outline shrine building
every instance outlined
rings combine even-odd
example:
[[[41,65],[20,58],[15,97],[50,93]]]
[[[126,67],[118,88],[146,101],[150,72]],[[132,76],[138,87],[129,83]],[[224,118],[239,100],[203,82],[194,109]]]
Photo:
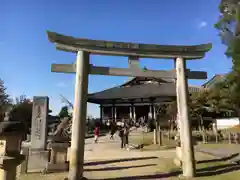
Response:
[[[117,121],[123,119],[131,119],[136,120],[142,117],[146,119],[151,118],[156,119],[156,112],[155,105],[163,103],[170,103],[175,101],[176,97],[176,88],[175,79],[153,78],[136,77],[129,80],[122,85],[111,88],[99,92],[88,94],[88,102],[98,104],[100,105],[100,118],[103,122],[107,120],[112,120]],[[201,86],[193,86],[189,85],[189,93],[199,91],[204,88]]]

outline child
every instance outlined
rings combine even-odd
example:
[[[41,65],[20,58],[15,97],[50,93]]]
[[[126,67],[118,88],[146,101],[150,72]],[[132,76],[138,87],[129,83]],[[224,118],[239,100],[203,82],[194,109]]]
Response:
[[[96,126],[94,130],[94,142],[97,143],[98,142],[98,138],[100,133],[99,127]]]

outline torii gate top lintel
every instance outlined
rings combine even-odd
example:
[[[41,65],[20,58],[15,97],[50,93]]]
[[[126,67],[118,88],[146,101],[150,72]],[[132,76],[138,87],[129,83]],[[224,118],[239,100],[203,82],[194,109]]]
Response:
[[[200,59],[204,57],[205,53],[209,51],[212,47],[212,43],[206,44],[194,45],[190,46],[170,45],[143,44],[136,43],[120,42],[111,41],[97,40],[93,40],[81,38],[75,38],[71,36],[67,36],[53,32],[47,31],[48,39],[52,42],[56,44],[56,48],[63,51],[72,52],[76,53],[77,51],[82,50],[88,52],[92,54],[111,55],[118,56],[132,56],[144,58],[155,58],[174,59],[178,57],[181,57],[188,60],[193,59]]]

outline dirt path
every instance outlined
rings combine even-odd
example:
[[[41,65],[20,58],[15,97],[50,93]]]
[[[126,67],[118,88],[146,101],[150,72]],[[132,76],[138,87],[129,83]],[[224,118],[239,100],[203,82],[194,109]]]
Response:
[[[87,161],[92,160],[111,159],[131,158],[142,157],[156,157],[173,158],[175,154],[175,150],[155,151],[146,151],[142,152],[138,150],[129,150],[121,149],[120,146],[120,138],[116,136],[114,140],[110,140],[108,136],[104,136],[99,138],[99,143],[97,144],[93,143],[93,139],[87,139],[85,143],[85,160]]]

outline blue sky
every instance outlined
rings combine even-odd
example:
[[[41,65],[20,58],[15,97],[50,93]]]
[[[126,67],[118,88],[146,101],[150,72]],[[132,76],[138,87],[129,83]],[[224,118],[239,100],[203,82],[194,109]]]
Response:
[[[221,43],[216,30],[212,27],[219,17],[218,7],[220,0],[201,0],[197,1],[187,0],[178,1],[174,0],[123,0],[119,1],[101,0],[70,0],[66,1],[60,0],[1,0],[0,5],[0,76],[5,82],[9,94],[14,97],[24,94],[28,97],[46,95],[50,97],[50,106],[54,113],[58,112],[62,105],[60,95],[61,94],[73,102],[74,84],[74,75],[68,74],[51,73],[50,68],[52,63],[73,63],[75,60],[75,55],[70,53],[56,51],[54,45],[48,41],[46,34],[46,30],[54,31],[68,35],[85,38],[144,43],[190,45],[213,42],[213,49],[208,53],[204,59],[195,61],[188,62],[187,66],[193,70],[198,70],[207,71],[209,79],[215,74],[221,74],[229,71],[231,67],[231,60],[226,58],[224,54],[225,48]],[[118,85],[126,81],[127,77],[94,76],[90,76],[89,88],[89,92],[93,92],[98,91]],[[121,67],[127,67],[127,59],[123,57],[103,56],[91,56],[91,63],[102,66]],[[173,68],[173,61],[156,59],[143,59],[141,65],[151,69],[168,69]],[[99,109],[97,105],[88,104],[88,114],[99,116]],[[195,85],[201,85],[204,81],[189,81],[189,83]]]

